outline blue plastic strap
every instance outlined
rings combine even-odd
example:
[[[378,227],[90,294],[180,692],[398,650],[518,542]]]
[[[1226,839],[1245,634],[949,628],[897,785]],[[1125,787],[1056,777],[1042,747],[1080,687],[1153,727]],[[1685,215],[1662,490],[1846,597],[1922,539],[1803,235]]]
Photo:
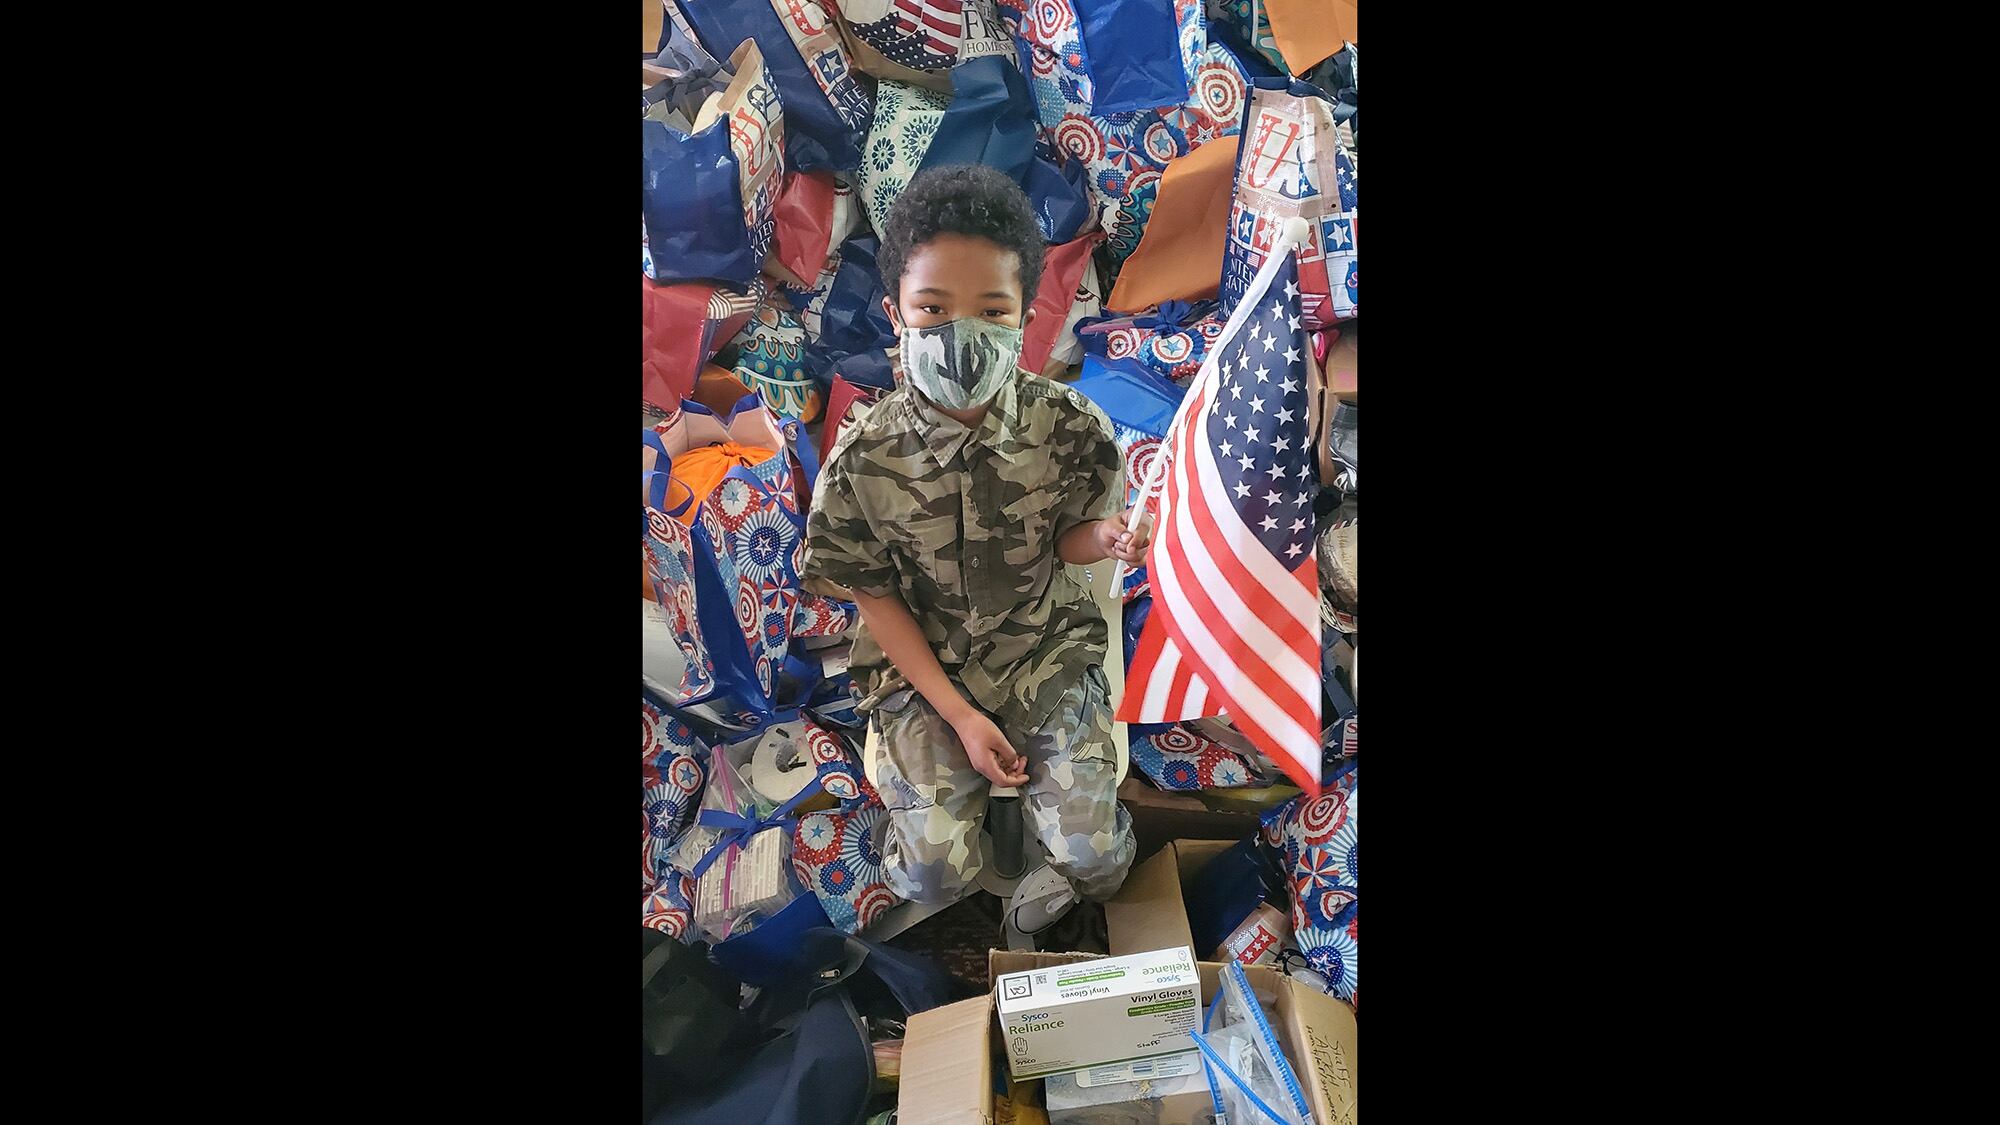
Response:
[[[782,431],[787,445],[797,459],[806,478],[808,494],[815,487],[820,466],[817,454],[802,422],[789,418],[784,420]]]
[[[1285,1125],[1286,1119],[1280,1116],[1252,1090],[1242,1078],[1221,1060],[1219,1053],[1200,1036],[1192,1036],[1194,1043],[1210,1063],[1214,1070],[1218,1070],[1243,1092],[1257,1109],[1277,1125]]]
[[[767,829],[790,826],[793,819],[790,815],[798,805],[822,792],[820,781],[816,776],[801,790],[766,817],[754,819],[734,813],[711,809],[703,810],[697,818],[697,823],[705,826],[722,828],[723,832],[717,841],[696,865],[690,874],[698,880],[730,846],[747,845],[751,837]]]
[[[1216,1121],[1226,1121],[1226,1111],[1216,1079],[1215,1069],[1204,1056],[1204,1068]],[[1204,1012],[1201,1032],[1205,1033],[1209,1030],[1223,991],[1219,987]],[[1201,1035],[1190,1035],[1199,1044]]]
[[[762,494],[775,499],[778,494],[776,489],[765,481],[752,469],[735,464],[724,475],[724,479],[736,479],[741,480]]]
[[[665,498],[670,485],[672,457],[666,450],[660,436],[652,430],[642,430],[642,440],[645,445],[656,450],[660,456],[655,465],[661,466],[650,473],[643,474],[649,489],[648,502],[651,507],[661,510],[667,515],[677,518],[689,508],[696,500],[690,489],[687,499],[670,509],[664,508]]]

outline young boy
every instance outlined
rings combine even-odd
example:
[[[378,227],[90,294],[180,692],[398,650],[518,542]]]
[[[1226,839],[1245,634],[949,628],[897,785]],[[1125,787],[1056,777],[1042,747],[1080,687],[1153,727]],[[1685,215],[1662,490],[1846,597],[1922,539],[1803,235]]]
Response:
[[[1147,531],[1127,535],[1112,494],[1121,460],[1105,415],[1075,391],[1015,368],[1042,269],[1043,243],[1028,200],[1013,182],[991,167],[956,166],[922,172],[889,211],[878,257],[888,316],[899,333],[903,384],[843,430],[819,477],[808,525],[803,576],[807,589],[854,599],[863,619],[849,666],[862,693],[877,787],[887,808],[882,853],[886,882],[899,896],[922,903],[950,902],[963,895],[982,867],[978,835],[991,786],[1021,786],[1030,832],[1084,897],[1103,900],[1120,888],[1136,849],[1128,813],[1115,800],[1115,751],[1105,678],[1107,626],[1090,595],[1066,573],[1063,563],[1142,562]]]

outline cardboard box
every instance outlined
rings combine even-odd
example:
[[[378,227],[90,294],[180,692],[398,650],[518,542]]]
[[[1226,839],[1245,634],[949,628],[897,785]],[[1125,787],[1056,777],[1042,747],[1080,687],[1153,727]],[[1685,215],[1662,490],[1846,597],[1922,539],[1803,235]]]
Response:
[[[992,1125],[994,1080],[1002,1047],[992,994],[918,1013],[908,1023],[899,1101],[899,1120],[927,1125]],[[1358,1125],[1357,1030],[1353,1010],[1341,1001],[1262,965],[1244,968],[1253,990],[1275,1010],[1274,1026],[1304,1088],[1317,1125]],[[1192,943],[1181,886],[1207,861],[1234,841],[1172,841],[1151,858],[1135,866],[1121,892],[1106,904],[1109,947],[1113,956]],[[1005,973],[1094,959],[1091,954],[994,951],[989,954],[989,983]],[[1214,997],[1222,964],[1198,961],[1203,1005]]]
[[[1259,830],[1261,821],[1253,810],[1214,810],[1191,794],[1164,792],[1138,777],[1128,776],[1119,787],[1117,795],[1132,817],[1137,844],[1137,859],[1146,860],[1172,841],[1184,839],[1220,840],[1234,843]]]
[[[1184,945],[1126,956],[1094,959],[1085,965],[1049,967],[994,976],[994,985],[1010,1076],[1017,1081],[1062,1072],[1178,1054],[1187,1050],[1186,1035],[1200,1027],[1199,983],[1192,949]]]

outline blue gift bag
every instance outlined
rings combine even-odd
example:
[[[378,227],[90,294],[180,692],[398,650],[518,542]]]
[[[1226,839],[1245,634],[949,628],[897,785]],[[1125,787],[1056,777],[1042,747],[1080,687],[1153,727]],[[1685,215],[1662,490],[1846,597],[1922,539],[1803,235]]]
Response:
[[[761,49],[784,104],[786,165],[796,170],[853,169],[860,163],[860,146],[872,119],[872,100],[839,41],[830,19],[814,4],[767,0],[669,0],[669,8],[678,3],[708,51],[719,58],[727,56],[746,40],[754,40]]]
[[[775,229],[774,210],[784,171],[780,143],[785,112],[756,44],[745,44],[730,60],[736,72],[723,93],[724,115],[691,134],[651,117],[642,118],[643,146],[642,182],[646,272],[658,282],[717,280],[743,287],[758,277]]]

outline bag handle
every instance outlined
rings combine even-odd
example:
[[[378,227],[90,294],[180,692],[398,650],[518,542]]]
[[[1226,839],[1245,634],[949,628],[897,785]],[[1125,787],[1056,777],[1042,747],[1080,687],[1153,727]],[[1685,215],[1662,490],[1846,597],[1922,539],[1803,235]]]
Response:
[[[647,490],[646,500],[649,507],[660,510],[670,517],[678,518],[692,505],[695,499],[691,490],[682,485],[682,490],[687,493],[687,498],[670,509],[664,505],[669,488],[676,483],[671,477],[672,456],[667,451],[660,435],[649,429],[642,429],[642,442],[644,446],[654,449],[658,455],[655,470],[642,473],[642,479]]]
[[[781,721],[792,721],[802,718],[800,712],[824,678],[823,665],[817,660],[807,661],[795,653],[788,652],[779,675],[790,673],[799,683],[796,705],[785,710],[792,717]],[[807,721],[813,721],[808,717],[803,717]]]
[[[780,429],[787,447],[797,459],[806,481],[806,492],[808,499],[815,488],[820,467],[819,459],[803,423],[796,419],[784,417]]]

